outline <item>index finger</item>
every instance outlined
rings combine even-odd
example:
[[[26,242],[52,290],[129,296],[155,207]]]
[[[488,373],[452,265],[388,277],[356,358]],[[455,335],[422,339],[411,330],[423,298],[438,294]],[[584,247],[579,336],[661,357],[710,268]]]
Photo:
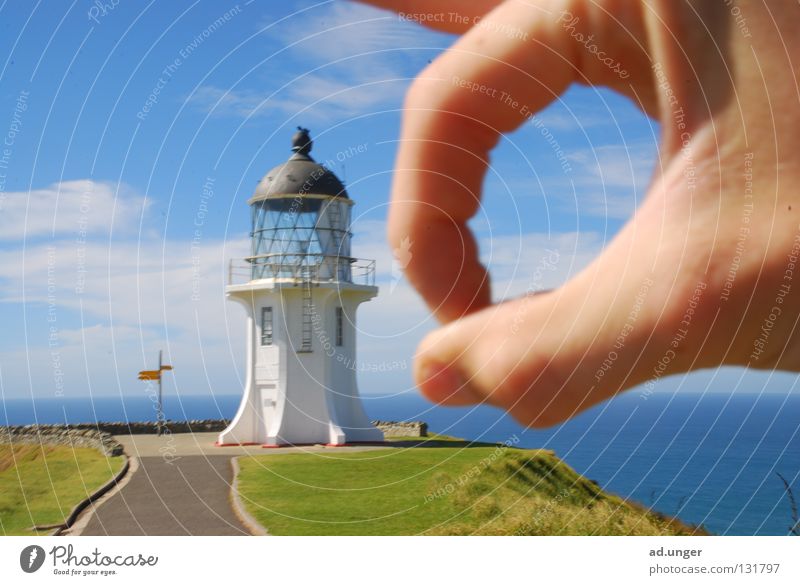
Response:
[[[502,2],[502,0],[469,0],[465,2],[461,0],[358,0],[379,7],[394,10],[404,19],[428,26],[437,30],[454,33],[462,33],[469,29],[478,19]]]
[[[489,285],[485,268],[479,263],[477,243],[466,223],[479,209],[482,183],[488,166],[489,154],[503,133],[513,130],[562,92],[575,76],[575,58],[559,20],[564,17],[563,2],[547,1],[533,5],[507,1],[490,12],[449,50],[430,65],[415,81],[407,95],[393,186],[389,226],[389,244],[398,249],[409,242],[413,243],[413,254],[404,272],[440,320],[451,321],[490,303]]]

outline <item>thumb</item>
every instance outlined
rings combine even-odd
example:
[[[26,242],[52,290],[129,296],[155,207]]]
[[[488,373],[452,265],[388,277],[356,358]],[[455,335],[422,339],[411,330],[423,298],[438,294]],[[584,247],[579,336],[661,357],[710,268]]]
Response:
[[[453,322],[430,334],[421,342],[415,361],[414,373],[417,385],[429,399],[446,405],[489,404],[506,409],[525,426],[544,427],[564,421],[584,409],[652,377],[654,365],[662,358],[670,340],[663,335],[660,323],[670,323],[674,304],[668,297],[683,298],[687,293],[674,290],[674,281],[667,287],[646,267],[653,266],[638,258],[639,250],[616,241],[590,266],[558,290],[531,295],[485,308]],[[664,375],[689,368],[676,353],[661,370]]]
[[[426,397],[435,402],[451,406],[485,403],[504,408],[524,424],[531,426],[545,426],[566,418],[559,407],[558,416],[549,404],[563,387],[565,359],[556,361],[557,349],[564,341],[564,322],[556,315],[562,291],[552,291],[491,306],[450,323],[427,336],[418,347],[414,370],[416,383]]]

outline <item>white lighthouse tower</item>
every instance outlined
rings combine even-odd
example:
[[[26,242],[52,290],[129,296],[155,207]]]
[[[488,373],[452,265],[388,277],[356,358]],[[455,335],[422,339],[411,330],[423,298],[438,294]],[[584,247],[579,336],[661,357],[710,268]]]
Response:
[[[251,257],[232,262],[226,296],[242,304],[247,312],[247,364],[245,388],[241,404],[231,424],[219,435],[218,444],[259,444],[266,446],[322,443],[332,445],[383,440],[383,435],[366,417],[356,386],[356,335],[355,318],[358,305],[375,297],[378,290],[374,283],[374,261],[358,260],[350,256],[350,211],[353,204],[340,180],[329,170],[310,158],[312,143],[307,130],[299,128],[293,139],[293,154],[285,164],[275,167],[261,180],[249,202],[252,212]]]

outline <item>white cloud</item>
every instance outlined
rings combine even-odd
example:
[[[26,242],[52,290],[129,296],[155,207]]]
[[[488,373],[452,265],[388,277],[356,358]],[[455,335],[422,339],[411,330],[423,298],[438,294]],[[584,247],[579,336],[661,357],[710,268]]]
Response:
[[[494,300],[499,301],[522,295],[529,291],[535,291],[555,288],[563,284],[584,268],[601,253],[604,243],[602,237],[599,233],[587,231],[566,233],[530,233],[511,236],[504,235],[481,240],[480,244],[482,261],[489,269],[491,275]]]
[[[245,118],[273,115],[277,112],[286,117],[293,116],[302,112],[304,119],[327,120],[331,118],[347,118],[395,103],[399,104],[406,89],[407,81],[381,77],[372,78],[362,73],[357,79],[352,78],[348,81],[329,78],[319,74],[307,74],[289,83],[282,91],[271,97],[269,93],[250,89],[226,89],[210,85],[201,87],[189,98],[196,106],[215,115]]]
[[[0,200],[0,240],[11,240],[18,241],[24,238],[35,238],[41,236],[82,235],[80,231],[86,231],[85,237],[107,235],[114,229],[134,230],[139,226],[138,220],[146,209],[145,197],[135,196],[131,189],[123,185],[95,181],[86,179],[54,183],[43,189],[35,189],[28,192],[6,192]]]
[[[579,210],[581,214],[612,219],[628,219],[633,215],[640,203],[640,199],[642,195],[633,194],[627,195],[614,195],[607,193],[599,193],[594,192],[587,194],[581,194],[579,204]]]
[[[247,245],[244,241],[224,242],[209,240],[192,249],[189,241],[162,241],[155,238],[144,238],[138,241],[124,241],[89,242],[84,245],[69,239],[28,246],[23,257],[19,249],[0,250],[0,292],[4,303],[24,302],[30,307],[45,307],[53,300],[61,310],[82,311],[88,319],[103,320],[113,319],[117,324],[142,327],[188,323],[198,309],[209,319],[220,319],[219,307],[201,303],[222,297],[228,257],[246,255]]]
[[[542,112],[536,114],[536,118],[542,123],[542,126],[548,129],[552,132],[558,131],[559,134],[570,132],[581,133],[585,130],[593,127],[605,125],[613,126],[614,121],[609,112],[609,116],[604,116],[597,112],[592,110],[587,111],[583,109],[575,108],[567,108],[562,100],[557,106],[551,107]],[[537,128],[540,133],[541,129]]]
[[[104,395],[115,390],[118,381],[127,392],[141,390],[134,374],[154,358],[156,349],[163,348],[182,366],[176,378],[184,381],[188,394],[209,390],[208,378],[215,381],[212,390],[227,393],[239,391],[243,360],[244,314],[240,307],[226,301],[224,294],[228,259],[247,255],[248,244],[244,239],[225,241],[204,237],[198,242],[175,239],[164,241],[151,231],[138,234],[144,198],[129,189],[86,181],[72,181],[31,192],[54,205],[54,194],[60,194],[54,232],[51,219],[17,231],[49,237],[22,245],[21,237],[0,247],[0,322],[4,323],[0,364],[7,394],[17,394],[30,383],[35,393],[45,396],[59,389],[55,369],[63,370],[64,392],[85,396],[89,389]],[[89,214],[89,232],[107,237],[82,239],[76,237],[74,222]],[[87,190],[93,193],[88,211],[76,204]],[[14,213],[19,213],[19,197],[13,197]],[[31,202],[43,211],[46,205]]]
[[[264,29],[269,35],[283,45],[290,46],[294,55],[316,63],[327,63],[351,57],[372,54],[384,61],[388,56],[376,54],[386,50],[400,50],[422,46],[437,46],[449,41],[449,37],[401,20],[395,13],[354,2],[334,2],[302,15],[302,27],[284,26]],[[263,24],[268,28],[271,22]]]
[[[200,108],[216,115],[227,115],[248,118],[257,114],[260,107],[265,114],[269,103],[263,93],[250,90],[228,90],[210,85],[199,87],[189,98],[191,102]]]
[[[576,182],[587,182],[600,185],[604,188],[629,188],[638,193],[644,193],[652,175],[653,164],[657,153],[654,145],[650,143],[642,144],[605,145],[571,151],[568,157],[576,168]]]
[[[568,156],[573,170],[569,177],[570,190],[562,189],[559,198],[563,210],[574,210],[577,214],[614,219],[627,219],[631,217],[646,195],[653,173],[653,168],[657,155],[654,144],[646,143],[617,145],[605,145],[571,151]]]
[[[368,6],[351,2],[336,2],[301,14],[294,19],[275,27],[272,21],[263,24],[264,34],[286,51],[275,58],[296,62],[296,78],[270,76],[259,88],[240,86],[227,88],[211,85],[200,87],[188,98],[194,105],[215,115],[241,117],[274,115],[292,116],[302,111],[304,118],[325,120],[346,118],[388,107],[398,107],[410,81],[423,66],[430,47],[444,46],[448,43],[442,35],[403,22],[394,14]]]

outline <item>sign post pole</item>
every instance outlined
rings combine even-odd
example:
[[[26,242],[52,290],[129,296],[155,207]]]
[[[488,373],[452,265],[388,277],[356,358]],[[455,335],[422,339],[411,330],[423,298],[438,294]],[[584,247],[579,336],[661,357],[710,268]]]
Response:
[[[162,350],[159,350],[159,354],[158,369],[159,373],[158,380],[158,426],[157,424],[158,433],[157,431],[158,436],[161,436],[163,432],[163,414],[162,391],[162,378],[161,374],[162,370]]]
[[[164,426],[163,400],[162,383],[162,372],[173,370],[172,366],[163,364],[163,351],[159,349],[158,370],[144,370],[139,372],[138,377],[139,380],[148,381],[158,380],[157,417],[157,433],[159,437],[163,434]]]

